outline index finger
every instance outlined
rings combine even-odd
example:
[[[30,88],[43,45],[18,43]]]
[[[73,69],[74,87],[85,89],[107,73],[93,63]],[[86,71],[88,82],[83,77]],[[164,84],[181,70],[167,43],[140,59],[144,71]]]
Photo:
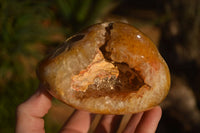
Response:
[[[90,113],[90,112],[80,110],[76,110],[69,119],[64,125],[61,131],[61,133],[87,133],[93,120],[95,115]]]

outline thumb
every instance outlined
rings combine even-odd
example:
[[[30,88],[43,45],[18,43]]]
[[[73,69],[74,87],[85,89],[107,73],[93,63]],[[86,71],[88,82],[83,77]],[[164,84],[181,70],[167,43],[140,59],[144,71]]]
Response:
[[[36,93],[31,96],[28,100],[18,106],[16,112],[17,117],[16,118],[16,133],[28,133],[26,132],[33,133],[41,133],[45,132],[44,129],[44,121],[42,117],[44,117],[47,113],[51,106],[51,100],[52,98],[49,93],[48,94],[45,90],[39,89]]]

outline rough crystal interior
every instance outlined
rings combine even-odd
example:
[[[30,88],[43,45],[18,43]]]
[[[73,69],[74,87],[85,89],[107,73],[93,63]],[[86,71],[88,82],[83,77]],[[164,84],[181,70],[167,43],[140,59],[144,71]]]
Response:
[[[85,69],[80,71],[81,72],[77,75],[72,76],[72,80],[71,83],[72,89],[76,90],[77,91],[81,91],[85,92],[87,90],[88,86],[94,83],[95,82],[97,86],[95,87],[99,88],[99,84],[103,84],[103,82],[106,78],[117,77],[118,77],[119,73],[118,69],[113,64],[106,61],[103,56],[101,52],[99,51],[98,51],[94,59],[89,66]]]
[[[128,66],[128,64],[121,62],[123,63],[116,62],[110,59],[110,52],[106,50],[106,46],[110,38],[110,32],[112,29],[112,23],[111,23],[104,29],[106,30],[105,39],[105,44],[100,47],[94,59],[88,67],[80,72],[79,74],[72,77],[72,89],[76,90],[76,97],[81,99],[85,98],[94,97],[103,97],[108,96],[110,97],[118,95],[121,97],[125,97],[127,95],[125,94],[134,93],[139,90],[141,86],[145,85],[144,81],[137,71],[136,71]]]

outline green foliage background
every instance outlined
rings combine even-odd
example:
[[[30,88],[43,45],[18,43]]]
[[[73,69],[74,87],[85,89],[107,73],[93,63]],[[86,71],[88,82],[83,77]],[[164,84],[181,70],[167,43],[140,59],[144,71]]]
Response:
[[[103,10],[112,0],[65,0],[49,1],[45,0],[41,1],[29,0],[0,0],[0,132],[5,133],[14,132],[15,124],[15,111],[17,106],[25,100],[36,90],[38,85],[38,81],[35,74],[35,71],[38,61],[42,59],[43,57],[49,49],[47,47],[53,48],[64,40],[61,39],[51,39],[56,36],[60,36],[66,38],[70,35],[76,32],[82,28],[90,24],[94,23],[97,18],[101,17]]]

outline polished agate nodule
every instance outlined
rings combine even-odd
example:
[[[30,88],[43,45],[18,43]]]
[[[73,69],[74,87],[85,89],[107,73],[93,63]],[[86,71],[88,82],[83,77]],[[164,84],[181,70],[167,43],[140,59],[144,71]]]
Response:
[[[170,85],[170,76],[168,68],[165,62],[159,53],[156,47],[151,40],[138,30],[130,25],[118,22],[106,22],[104,23],[96,24],[67,39],[65,42],[50,55],[39,64],[37,72],[40,82],[53,96],[67,104],[77,109],[86,110],[94,113],[111,114],[118,114],[135,113],[147,110],[159,104],[165,98],[168,93]]]

